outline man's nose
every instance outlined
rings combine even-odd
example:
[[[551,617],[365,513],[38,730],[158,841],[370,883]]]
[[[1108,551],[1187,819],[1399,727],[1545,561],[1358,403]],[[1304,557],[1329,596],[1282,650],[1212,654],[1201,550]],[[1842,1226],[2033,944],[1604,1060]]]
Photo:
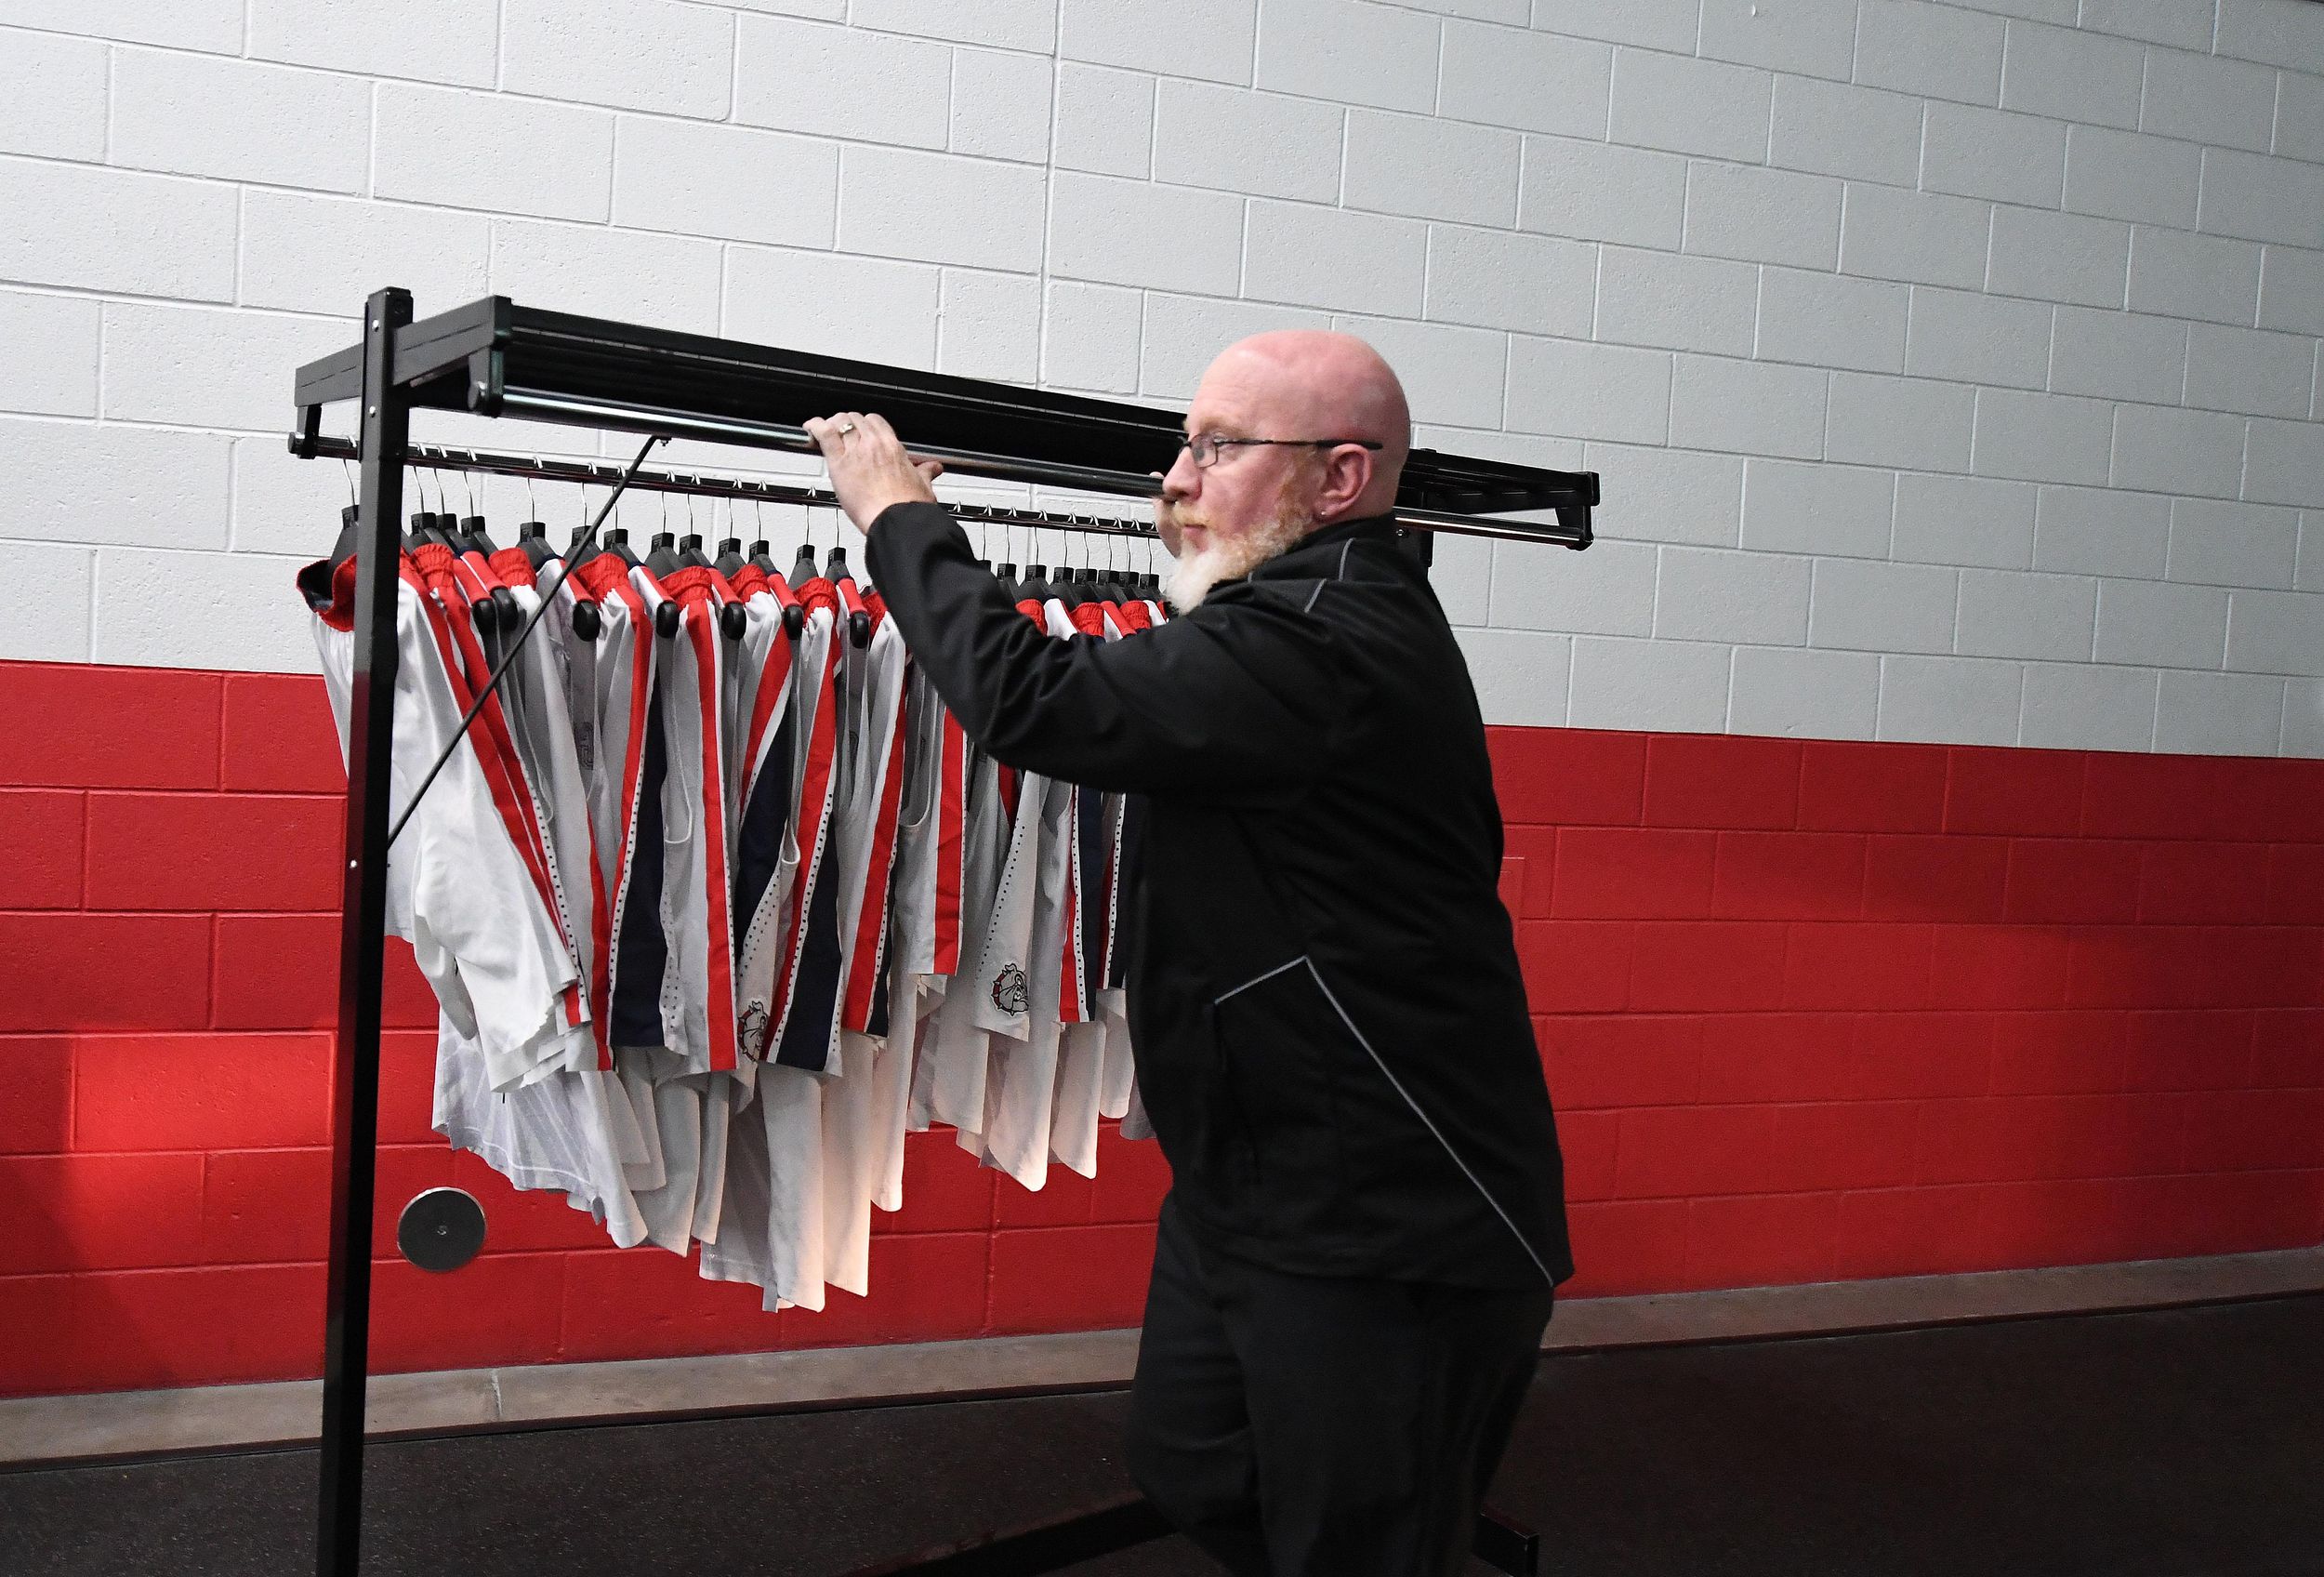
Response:
[[[1194,464],[1190,452],[1182,446],[1163,482],[1163,497],[1173,502],[1192,497],[1199,491],[1201,470]]]

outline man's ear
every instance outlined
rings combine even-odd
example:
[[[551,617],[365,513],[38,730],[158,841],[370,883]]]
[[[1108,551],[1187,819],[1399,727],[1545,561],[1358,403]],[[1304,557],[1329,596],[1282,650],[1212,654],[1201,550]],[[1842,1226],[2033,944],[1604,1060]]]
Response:
[[[1345,515],[1355,500],[1361,497],[1371,481],[1374,453],[1350,444],[1329,452],[1326,457],[1324,481],[1316,497],[1318,517],[1332,521]]]

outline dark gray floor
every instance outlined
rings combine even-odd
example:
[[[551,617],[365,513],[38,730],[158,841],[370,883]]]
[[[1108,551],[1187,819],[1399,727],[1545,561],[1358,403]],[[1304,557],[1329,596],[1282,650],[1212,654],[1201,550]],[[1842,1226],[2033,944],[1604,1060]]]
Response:
[[[1495,1501],[1548,1534],[1551,1572],[1744,1577],[1814,1574],[2280,1574],[2324,1572],[2324,1299],[2305,1297],[2168,1312],[2053,1319],[1931,1331],[1550,1358],[1506,1460]],[[374,1446],[367,1460],[366,1574],[625,1576],[634,1573],[827,1573],[985,1527],[1049,1517],[1126,1490],[1117,1440],[1126,1398],[1106,1395],[562,1430]],[[14,1577],[150,1573],[156,1577],[272,1577],[309,1566],[314,1457],[294,1451],[0,1475],[0,1570]],[[1086,1577],[1148,1577],[1213,1570],[1174,1540],[1089,1565]]]

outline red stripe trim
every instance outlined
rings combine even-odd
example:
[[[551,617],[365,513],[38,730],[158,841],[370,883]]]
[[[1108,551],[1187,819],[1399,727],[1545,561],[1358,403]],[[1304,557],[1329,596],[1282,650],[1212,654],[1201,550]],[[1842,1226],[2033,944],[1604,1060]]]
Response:
[[[786,576],[779,571],[764,573],[766,590],[776,598],[779,605],[786,609],[799,605],[799,598],[789,584]]]
[[[729,880],[720,743],[719,736],[719,637],[712,626],[719,603],[707,587],[683,589],[686,632],[695,656],[698,699],[701,710],[701,805],[708,934],[708,1026],[711,1041],[710,1067],[714,1071],[733,1070],[737,1065],[737,1042],[733,971],[733,938],[729,909]]]
[[[477,712],[476,724],[484,728],[490,749],[476,751],[493,783],[495,799],[539,895],[568,948],[572,940],[548,872],[548,860],[531,794],[496,689]],[[456,596],[459,579],[448,550],[434,548],[415,553],[424,575],[436,593],[430,623],[441,642],[447,635],[460,660],[446,659],[445,669],[463,714],[476,703],[476,696],[489,680],[492,667],[461,607],[461,616],[451,617],[442,599],[448,587]]]
[[[948,710],[943,710],[939,769],[940,778],[933,972],[948,975],[957,971],[961,940],[961,912],[965,881],[966,733]],[[929,692],[932,704],[940,705],[931,687]]]
[[[500,821],[533,879],[540,896],[562,933],[562,923],[543,869],[536,866],[526,847],[523,818],[517,813],[515,793],[502,762],[493,760],[491,751],[474,749],[471,739],[471,749],[485,779]],[[454,698],[464,712],[472,700],[456,660],[453,632],[459,621],[449,616],[433,598],[423,595],[419,600]],[[569,983],[561,999],[567,1007],[569,1024],[579,1002]]]
[[[800,814],[813,815],[812,828],[801,826],[799,830],[812,835],[798,839],[804,861],[793,891],[785,966],[775,984],[769,1044],[777,1044],[786,1018],[804,942],[804,925],[810,896],[821,871],[826,830],[830,815],[830,785],[834,762],[836,724],[835,677],[843,646],[835,627],[829,640],[823,670],[818,682],[815,714],[810,732],[807,764],[800,797]]]
[[[900,812],[905,735],[905,708],[899,706],[875,822],[873,846],[852,953],[842,1016],[843,1027],[860,1033],[866,1029],[882,962],[887,927],[890,881]]]
[[[794,648],[787,639],[774,641],[767,660],[761,669],[753,696],[752,713],[746,726],[744,758],[746,795],[754,785],[766,749],[773,718],[786,695],[794,659]]]

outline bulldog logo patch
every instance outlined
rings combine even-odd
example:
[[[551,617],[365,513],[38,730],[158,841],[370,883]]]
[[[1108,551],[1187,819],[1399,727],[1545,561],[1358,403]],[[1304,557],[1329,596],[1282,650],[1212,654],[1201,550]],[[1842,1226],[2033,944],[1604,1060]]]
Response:
[[[1024,971],[1013,962],[1004,966],[996,976],[991,993],[994,1005],[1003,1012],[1013,1015],[1026,1012],[1029,1005],[1029,986]]]

